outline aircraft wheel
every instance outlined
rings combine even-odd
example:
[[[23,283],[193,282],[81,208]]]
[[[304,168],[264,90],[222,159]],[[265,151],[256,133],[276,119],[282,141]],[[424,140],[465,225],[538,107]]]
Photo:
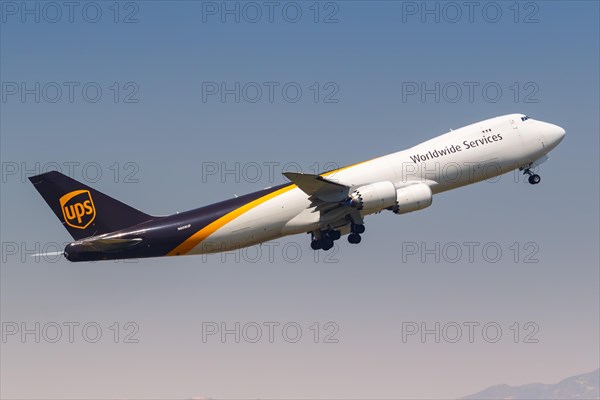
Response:
[[[323,242],[322,248],[324,251],[328,251],[329,250],[333,247],[334,243],[334,241],[333,240],[328,238],[329,239],[324,239]]]
[[[313,240],[311,243],[311,248],[314,250],[318,250],[322,248],[322,241],[320,240]]]
[[[540,183],[541,179],[541,178],[539,175],[535,174],[531,175],[530,175],[528,179],[528,182],[533,185],[538,184]]]
[[[365,226],[362,224],[356,224],[358,225],[353,225],[352,230],[352,232],[357,234],[361,234],[365,232]]]
[[[330,238],[335,241],[341,238],[341,234],[340,231],[336,230],[331,230],[329,233]]]
[[[360,235],[356,233],[353,233],[348,236],[348,242],[352,244],[357,244],[361,242],[361,237]]]

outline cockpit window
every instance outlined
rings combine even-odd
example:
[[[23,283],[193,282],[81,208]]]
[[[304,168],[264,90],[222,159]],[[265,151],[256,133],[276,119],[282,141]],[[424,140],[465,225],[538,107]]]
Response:
[[[522,119],[520,120],[525,121],[529,119],[529,117],[528,116],[524,116],[520,118]]]

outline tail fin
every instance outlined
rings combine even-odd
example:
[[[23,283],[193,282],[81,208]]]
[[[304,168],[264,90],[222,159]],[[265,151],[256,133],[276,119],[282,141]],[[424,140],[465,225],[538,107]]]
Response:
[[[155,218],[150,216],[62,174],[56,171],[52,171],[28,178],[32,183],[74,239],[76,240],[111,232],[139,224]]]

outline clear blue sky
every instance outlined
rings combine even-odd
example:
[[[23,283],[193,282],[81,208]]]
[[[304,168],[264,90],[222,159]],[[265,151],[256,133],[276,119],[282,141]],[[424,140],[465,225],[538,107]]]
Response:
[[[594,1],[482,2],[471,11],[462,4],[381,1],[291,2],[259,3],[160,1],[78,3],[72,10],[57,3],[2,1],[0,72],[2,84],[1,116],[1,318],[5,335],[13,327],[47,327],[37,344],[33,335],[8,335],[1,345],[1,397],[10,398],[190,398],[195,396],[237,398],[454,398],[500,383],[552,382],[598,368],[599,348],[599,3]],[[352,247],[343,240],[327,261],[311,252],[307,235],[279,240],[271,257],[265,247],[235,255],[81,264],[32,258],[24,254],[38,247],[51,250],[71,239],[25,177],[54,164],[108,194],[152,214],[170,214],[283,182],[283,165],[309,171],[328,165],[345,165],[406,148],[444,132],[486,118],[518,111],[565,128],[568,136],[540,169],[542,183],[534,188],[514,174],[439,195],[430,209],[400,217],[387,212],[368,219],[363,244]],[[253,322],[263,327],[263,336],[257,343],[214,335],[202,339],[209,322],[234,328],[237,321],[251,337]],[[438,344],[432,335],[403,337],[409,322],[434,329],[436,321],[448,328]],[[303,330],[301,341],[288,344],[279,329],[291,321]],[[82,339],[81,326],[91,321],[103,329],[97,344]],[[486,322],[503,329],[501,339],[492,344],[481,335]],[[127,321],[138,325],[137,343],[123,343]],[[453,322],[463,327],[463,338],[451,344]],[[466,336],[468,322],[479,323],[472,344]],[[62,325],[62,338],[51,344],[53,324]],[[264,323],[279,322],[272,344]],[[64,324],[79,322],[72,344]],[[325,343],[325,336],[335,330],[338,343]],[[476,242],[472,263],[465,243]],[[439,262],[425,250],[439,247]],[[412,94],[406,89],[416,87],[434,92]],[[114,344],[115,321],[121,334]],[[228,92],[221,100],[221,83]]]

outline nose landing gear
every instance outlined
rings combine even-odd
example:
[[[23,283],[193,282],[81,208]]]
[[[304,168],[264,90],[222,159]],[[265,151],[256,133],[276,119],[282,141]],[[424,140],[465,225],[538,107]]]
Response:
[[[526,175],[529,175],[528,180],[529,183],[533,185],[538,184],[540,183],[541,179],[541,177],[537,174],[533,173],[530,168],[526,168],[523,173]]]

